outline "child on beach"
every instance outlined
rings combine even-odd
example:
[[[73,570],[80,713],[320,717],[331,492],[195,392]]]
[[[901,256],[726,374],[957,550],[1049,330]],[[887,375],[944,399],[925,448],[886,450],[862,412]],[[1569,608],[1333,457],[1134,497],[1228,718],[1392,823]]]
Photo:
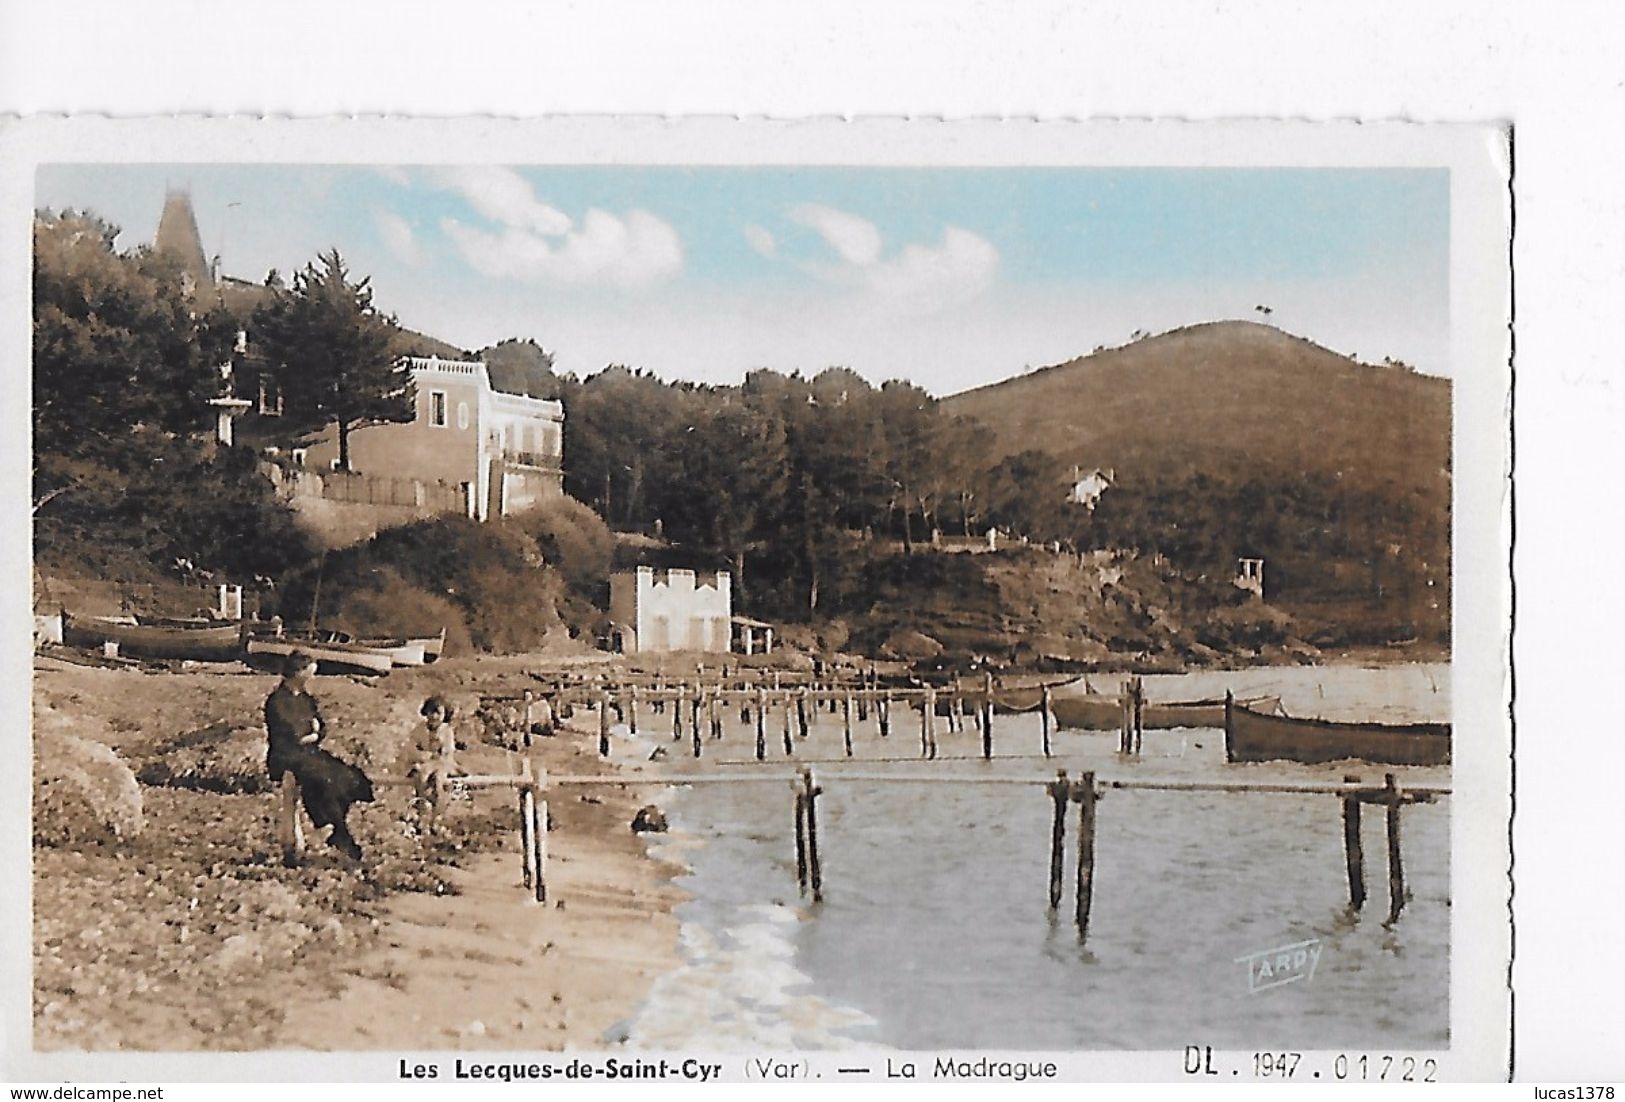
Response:
[[[414,731],[406,753],[405,772],[413,787],[412,812],[418,826],[433,828],[449,780],[456,773],[455,738],[452,725],[453,709],[439,695],[425,699],[420,711],[424,721]]]

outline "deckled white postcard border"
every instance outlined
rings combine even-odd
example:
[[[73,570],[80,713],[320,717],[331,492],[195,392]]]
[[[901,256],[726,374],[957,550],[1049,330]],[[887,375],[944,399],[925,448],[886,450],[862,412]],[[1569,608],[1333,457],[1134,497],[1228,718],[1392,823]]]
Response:
[[[1454,384],[1454,556],[1453,705],[1456,736],[1452,803],[1451,1045],[1440,1057],[1440,1079],[1500,1079],[1506,1074],[1509,1046],[1509,822],[1508,638],[1509,162],[1505,130],[1494,126],[1430,126],[1406,123],[909,121],[896,119],[773,121],[768,120],[613,118],[403,120],[382,118],[302,120],[84,117],[13,120],[0,124],[0,358],[20,388],[30,361],[30,252],[35,169],[42,164],[78,162],[361,164],[584,164],[669,165],[1430,166],[1450,169],[1451,376]],[[236,1054],[40,1053],[30,1051],[30,869],[29,635],[29,409],[20,399],[4,410],[5,513],[10,585],[0,588],[5,624],[4,697],[10,734],[0,747],[0,863],[10,887],[0,905],[0,1024],[4,1034],[3,1076],[16,1080],[384,1080],[395,1068],[392,1054]],[[1180,1053],[1057,1053],[1063,1079],[1180,1079]]]

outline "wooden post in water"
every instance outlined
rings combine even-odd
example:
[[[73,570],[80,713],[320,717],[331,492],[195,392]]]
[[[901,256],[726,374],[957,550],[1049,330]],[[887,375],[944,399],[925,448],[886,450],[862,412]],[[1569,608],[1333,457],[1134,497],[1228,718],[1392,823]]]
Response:
[[[991,760],[993,755],[992,721],[993,709],[993,673],[987,670],[984,674],[984,689],[985,695],[983,705],[982,734],[983,754],[985,760]]]
[[[523,693],[522,730],[522,736],[521,743],[523,747],[528,748],[532,745],[532,711],[533,695],[532,690],[526,688]]]
[[[790,695],[786,692],[780,698],[782,717],[782,735],[784,752],[787,757],[793,755],[794,751],[792,736],[791,703]]]
[[[1350,901],[1350,907],[1358,912],[1367,898],[1364,878],[1360,799],[1356,792],[1342,797],[1342,807],[1345,849]],[[1357,775],[1345,775],[1343,779],[1346,784],[1356,785],[1361,782]]]
[[[548,802],[546,798],[546,774],[544,769],[534,781],[534,797],[532,805],[532,835],[535,852],[535,866],[536,872],[534,898],[539,903],[545,903],[547,898],[548,812]]]
[[[937,737],[937,697],[935,688],[926,688],[924,697],[923,720],[925,729],[929,760],[936,760],[938,748]]]
[[[796,870],[798,889],[801,895],[805,896],[808,888],[809,876],[806,822],[807,818],[806,796],[801,783],[792,781],[791,786],[794,802],[796,857]]]
[[[1086,939],[1092,901],[1092,890],[1095,860],[1096,801],[1095,775],[1091,772],[1085,772],[1072,795],[1080,803],[1077,878],[1075,893],[1075,920],[1080,941]]]
[[[1143,719],[1144,697],[1143,681],[1138,675],[1133,678],[1133,711],[1132,718],[1133,740],[1133,753],[1137,756],[1142,753],[1143,737]]]
[[[531,766],[529,757],[522,759],[518,796],[518,807],[520,823],[520,843],[523,873],[523,884],[528,889],[534,889],[537,873],[534,831],[535,823],[535,793],[532,785]]]
[[[698,759],[702,756],[703,748],[703,731],[697,722],[691,725],[691,744],[693,757]],[[677,710],[681,711],[681,702],[679,702]]]
[[[929,755],[929,719],[930,711],[929,690],[925,690],[921,696],[920,745],[920,752],[922,759]]]
[[[610,743],[609,739],[610,727],[610,709],[611,703],[609,691],[606,687],[600,691],[599,706],[599,742],[598,746],[600,756],[607,758],[610,754]]]
[[[1401,856],[1400,812],[1401,804],[1401,795],[1396,783],[1395,773],[1386,773],[1385,777],[1386,817],[1390,906],[1388,920],[1390,924],[1398,920],[1406,900],[1406,891]]]
[[[1050,686],[1042,686],[1038,692],[1038,721],[1043,728],[1043,756],[1050,757],[1050,725],[1051,721],[1050,708]]]
[[[797,729],[799,737],[804,739],[808,737],[808,702],[809,690],[807,686],[802,686],[797,689],[795,705],[797,718]]]
[[[1057,773],[1057,779],[1046,788],[1053,802],[1052,838],[1048,899],[1049,912],[1054,913],[1057,909],[1063,893],[1065,830],[1065,814],[1071,793],[1071,788],[1065,769]]]
[[[809,880],[814,901],[822,901],[822,883],[821,864],[818,841],[817,796],[821,794],[821,789],[816,783],[812,769],[807,769],[802,772],[804,786],[806,815],[807,853]]]
[[[849,689],[843,697],[843,738],[845,753],[847,757],[853,756],[852,730],[853,712],[853,703],[851,691]]]
[[[673,741],[681,740],[683,733],[683,707],[684,687],[683,682],[678,682],[672,702],[673,726]]]
[[[701,730],[701,721],[702,709],[710,699],[714,699],[714,694],[705,691],[702,686],[697,685],[696,692],[690,703],[690,724],[692,729],[697,732]]]
[[[1119,743],[1118,752],[1125,754],[1130,751],[1132,725],[1130,687],[1129,681],[1125,678],[1121,685],[1119,700]]]
[[[877,706],[877,724],[880,737],[889,737],[890,729],[890,711],[891,701],[889,693],[880,697]]]
[[[637,710],[638,700],[638,688],[635,682],[628,688],[626,713],[629,733],[635,737],[638,732],[638,714]]]
[[[756,746],[756,759],[760,761],[765,760],[765,690],[758,686],[756,699],[755,718]]]

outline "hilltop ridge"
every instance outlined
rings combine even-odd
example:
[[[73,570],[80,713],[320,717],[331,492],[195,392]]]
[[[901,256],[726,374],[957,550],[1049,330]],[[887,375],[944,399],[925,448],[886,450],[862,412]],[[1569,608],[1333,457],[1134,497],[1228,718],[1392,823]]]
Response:
[[[950,411],[975,417],[988,430],[995,459],[1029,449],[1051,453],[1064,465],[1114,467],[1120,479],[1173,478],[1196,472],[1222,476],[1327,474],[1354,488],[1420,494],[1430,505],[1448,508],[1451,386],[1449,379],[1421,375],[1401,365],[1368,365],[1271,326],[1243,321],[1195,324],[944,398]]]

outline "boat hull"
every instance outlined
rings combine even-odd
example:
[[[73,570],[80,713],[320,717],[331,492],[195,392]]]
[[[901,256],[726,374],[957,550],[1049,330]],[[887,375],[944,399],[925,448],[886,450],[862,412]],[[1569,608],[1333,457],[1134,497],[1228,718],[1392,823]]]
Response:
[[[365,676],[376,676],[388,673],[394,664],[387,655],[374,652],[339,649],[335,646],[301,642],[287,642],[251,639],[246,645],[250,663],[261,666],[274,665],[296,650],[305,651],[316,660],[318,674],[345,674]]]
[[[1201,700],[1181,702],[1147,703],[1141,708],[1141,727],[1145,730],[1164,730],[1180,728],[1203,728],[1222,729],[1225,723],[1225,705],[1223,700]],[[1122,723],[1121,705],[1118,697],[1091,693],[1076,696],[1052,698],[1052,711],[1059,727],[1090,730],[1119,730]],[[1253,702],[1271,708],[1278,703],[1278,698],[1268,697]]]
[[[62,615],[62,641],[69,646],[96,649],[108,642],[117,643],[120,655],[141,658],[206,661],[232,661],[241,657],[243,648],[241,627],[235,623],[211,627],[191,627],[124,623],[95,617],[76,617],[64,611]]]
[[[426,653],[422,641],[360,641],[353,643],[327,644],[325,648],[350,653],[373,654],[387,658],[393,666],[423,666],[426,661]]]
[[[1402,765],[1443,765],[1451,762],[1452,729],[1450,724],[1410,724],[1398,725],[1342,722],[1267,714],[1251,710],[1240,701],[1227,704],[1225,721],[1227,759],[1232,762],[1256,762],[1280,760],[1315,763],[1353,759],[1375,763]]]

